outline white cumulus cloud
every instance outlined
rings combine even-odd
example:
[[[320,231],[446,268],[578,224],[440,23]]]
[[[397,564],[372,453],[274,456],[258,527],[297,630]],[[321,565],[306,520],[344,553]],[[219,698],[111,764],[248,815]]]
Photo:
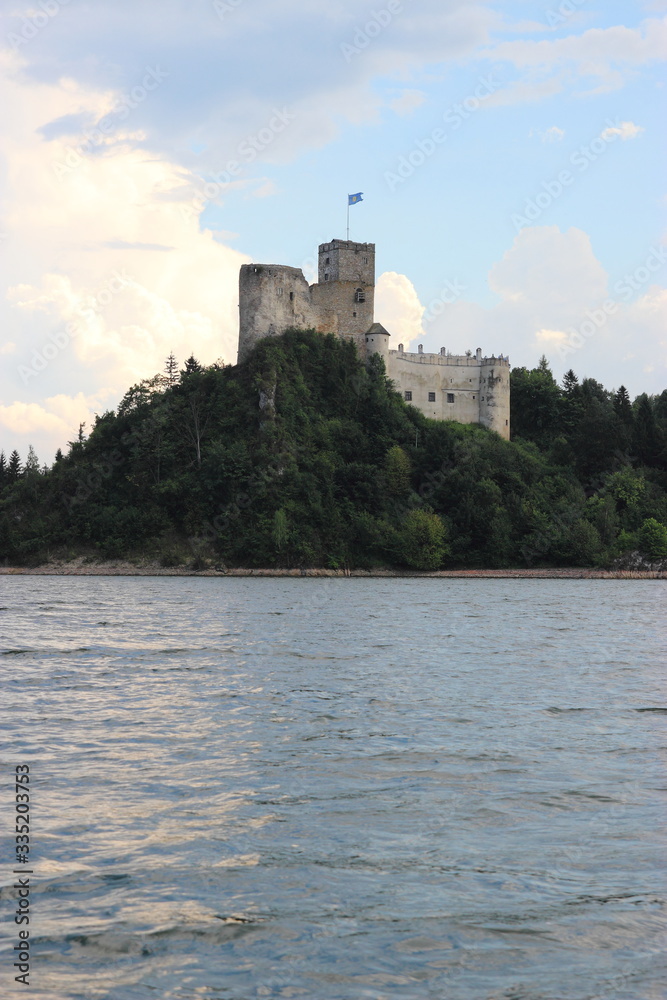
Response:
[[[602,132],[601,137],[606,140],[609,141],[616,137],[620,137],[624,141],[635,138],[644,131],[643,127],[629,121],[625,121],[616,126],[610,126]]]

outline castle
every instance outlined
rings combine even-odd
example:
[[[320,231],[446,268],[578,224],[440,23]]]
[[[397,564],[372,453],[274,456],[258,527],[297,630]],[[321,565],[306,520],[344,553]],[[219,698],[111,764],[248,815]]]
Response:
[[[405,399],[429,418],[480,424],[509,440],[509,359],[501,356],[482,357],[481,348],[475,354],[453,355],[443,349],[437,354],[425,354],[420,344],[417,354],[404,351],[401,343],[396,350],[389,350],[389,332],[374,320],[375,245],[335,239],[319,246],[318,282],[310,286],[301,269],[280,265],[243,264],[240,273],[240,323],[238,360],[242,361],[258,340],[267,336],[278,335],[290,328],[312,329],[324,333],[332,333],[355,342],[359,356],[364,359],[376,352],[383,357],[388,376]]]

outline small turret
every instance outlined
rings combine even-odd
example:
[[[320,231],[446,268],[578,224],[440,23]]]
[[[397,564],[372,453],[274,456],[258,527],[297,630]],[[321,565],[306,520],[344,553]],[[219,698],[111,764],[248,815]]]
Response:
[[[374,322],[365,335],[366,358],[368,358],[375,353],[381,355],[385,363],[385,367],[388,367],[389,351],[389,333],[380,323]]]

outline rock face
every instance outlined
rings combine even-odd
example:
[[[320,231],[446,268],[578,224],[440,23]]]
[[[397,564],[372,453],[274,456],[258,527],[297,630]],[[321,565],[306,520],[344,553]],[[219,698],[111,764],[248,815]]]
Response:
[[[240,322],[238,361],[242,362],[258,341],[266,336],[279,335],[291,328],[311,329],[353,340],[362,359],[376,352],[384,358],[388,376],[407,401],[430,418],[480,424],[509,440],[510,434],[510,404],[509,359],[502,356],[483,357],[481,349],[465,355],[449,355],[444,348],[437,354],[407,353],[399,343],[398,350],[389,350],[389,332],[380,324],[374,322],[375,244],[334,240],[319,246],[318,282],[309,286],[301,269],[280,265],[249,264],[241,267],[239,288]],[[393,331],[399,338],[402,331]]]
[[[613,564],[613,569],[619,571],[623,571],[645,573],[662,573],[667,572],[667,559],[655,560],[652,561],[637,550],[626,553],[617,559]]]

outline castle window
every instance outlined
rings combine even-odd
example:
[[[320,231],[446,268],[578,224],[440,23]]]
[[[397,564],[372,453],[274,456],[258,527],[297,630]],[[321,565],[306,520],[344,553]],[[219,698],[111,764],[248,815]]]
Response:
[[[327,257],[325,260],[325,262],[327,265],[330,264],[330,257]]]
[[[294,299],[294,293],[292,292],[290,292],[290,301],[293,301]]]
[[[474,394],[472,398],[473,398],[474,401],[476,398],[476,397]]]
[[[368,257],[364,257],[363,259],[363,263],[366,264],[368,263]]]
[[[277,294],[279,297],[283,295],[284,289],[281,287],[277,289]]]
[[[326,271],[324,277],[325,281],[328,281],[329,279],[329,273],[327,272]]]
[[[410,391],[405,391],[404,395],[405,401],[412,401],[412,392]]]
[[[447,403],[452,404],[455,402],[455,394],[453,393],[447,393]]]
[[[435,402],[436,400],[436,393],[434,392],[429,392],[428,395],[428,401],[431,402]]]
[[[355,295],[355,302],[360,303],[364,303],[366,299],[365,293],[363,289],[357,288]]]
[[[352,315],[355,319],[357,316],[357,312],[355,311],[353,311]]]

